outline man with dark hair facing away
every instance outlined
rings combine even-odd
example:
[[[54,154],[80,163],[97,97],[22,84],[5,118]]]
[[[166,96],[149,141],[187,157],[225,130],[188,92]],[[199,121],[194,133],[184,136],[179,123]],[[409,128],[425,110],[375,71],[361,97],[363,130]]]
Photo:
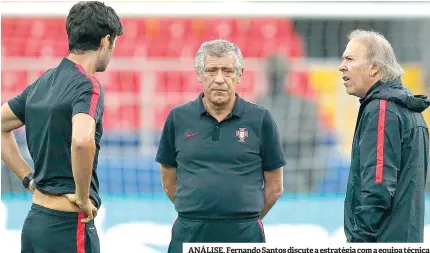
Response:
[[[2,143],[1,157],[7,165],[23,181],[23,185],[33,193],[32,206],[23,225],[21,240],[21,252],[30,253],[60,252],[64,253],[81,252],[100,252],[99,238],[93,221],[101,204],[98,179],[96,171],[101,137],[103,132],[102,117],[104,106],[104,89],[92,74],[105,71],[110,61],[118,35],[122,35],[123,29],[120,19],[113,9],[97,1],[76,3],[70,10],[66,23],[69,46],[69,55],[61,61],[57,67],[49,70],[17,96],[2,105],[1,119]],[[20,153],[12,131],[25,125],[27,144],[34,163],[34,174]]]

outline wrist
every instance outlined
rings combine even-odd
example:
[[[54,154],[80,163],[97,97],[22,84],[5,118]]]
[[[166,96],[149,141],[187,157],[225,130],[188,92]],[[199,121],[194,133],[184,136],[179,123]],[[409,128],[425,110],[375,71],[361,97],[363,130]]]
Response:
[[[82,207],[84,203],[84,201],[76,199],[78,200],[76,200],[76,204],[78,207]]]
[[[33,181],[33,173],[30,173],[24,177],[22,181],[23,186],[27,189],[29,189],[29,185],[31,181],[32,179]]]
[[[76,203],[79,207],[80,206],[85,204],[89,197],[84,195],[85,194],[81,194],[78,192],[75,193],[76,199]]]

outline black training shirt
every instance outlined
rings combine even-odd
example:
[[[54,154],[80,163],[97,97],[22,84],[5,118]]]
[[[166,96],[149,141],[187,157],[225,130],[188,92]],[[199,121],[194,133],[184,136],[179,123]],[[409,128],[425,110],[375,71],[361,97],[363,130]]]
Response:
[[[225,120],[219,122],[209,114],[203,106],[203,93],[195,100],[176,107],[170,112],[164,126],[156,158],[157,162],[177,168],[177,191],[175,197],[175,208],[180,213],[214,214],[257,213],[261,212],[264,206],[264,183],[263,172],[272,170],[285,166],[286,160],[281,145],[277,127],[269,111],[258,105],[248,102],[236,95],[236,103],[232,112]]]
[[[96,131],[95,136],[96,150],[90,187],[90,197],[96,201],[96,207],[100,206],[101,202],[98,192],[99,183],[96,172],[100,141],[103,133],[102,118],[104,103],[104,90],[98,81],[91,75],[87,75],[82,67],[65,58],[57,67],[49,70],[17,96],[7,102],[15,115],[25,124],[27,145],[31,156],[34,162],[34,186],[38,189],[53,194],[75,193],[75,187],[71,162],[72,117],[79,113],[85,113],[91,115],[96,121]]]

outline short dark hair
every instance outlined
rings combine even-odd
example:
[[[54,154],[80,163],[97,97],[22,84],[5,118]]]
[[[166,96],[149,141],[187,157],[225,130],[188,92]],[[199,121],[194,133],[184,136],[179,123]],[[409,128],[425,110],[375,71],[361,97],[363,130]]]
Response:
[[[97,50],[100,46],[100,40],[105,36],[110,35],[110,42],[112,43],[117,36],[121,36],[123,33],[123,27],[119,18],[114,9],[98,1],[84,1],[76,4],[70,9],[66,22],[66,29],[68,37],[69,47],[69,52],[74,53],[81,54],[87,51],[92,51]]]

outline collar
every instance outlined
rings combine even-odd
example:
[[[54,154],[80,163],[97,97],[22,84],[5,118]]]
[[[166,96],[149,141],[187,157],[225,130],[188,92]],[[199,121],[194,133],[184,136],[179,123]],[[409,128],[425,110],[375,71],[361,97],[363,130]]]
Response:
[[[385,82],[377,81],[367,92],[366,94],[363,98],[359,99],[360,103],[362,103],[373,96],[376,92],[377,93],[382,90],[390,87],[393,86],[402,84],[401,79],[394,79],[396,80]]]
[[[64,57],[60,63],[60,66],[63,66],[72,68],[76,68],[87,76],[91,76],[90,74],[86,73],[86,72],[82,65],[76,63],[65,57]]]
[[[234,106],[231,114],[240,118],[243,114],[245,110],[245,105],[246,107],[245,101],[240,97],[238,93],[235,93],[236,99],[235,104]],[[196,101],[198,106],[199,113],[200,115],[204,115],[208,113],[205,107],[204,108],[203,100],[204,94],[202,91]]]
[[[72,61],[65,57],[64,57],[60,63],[60,65],[66,66],[69,67],[74,67],[78,64],[76,64]]]

